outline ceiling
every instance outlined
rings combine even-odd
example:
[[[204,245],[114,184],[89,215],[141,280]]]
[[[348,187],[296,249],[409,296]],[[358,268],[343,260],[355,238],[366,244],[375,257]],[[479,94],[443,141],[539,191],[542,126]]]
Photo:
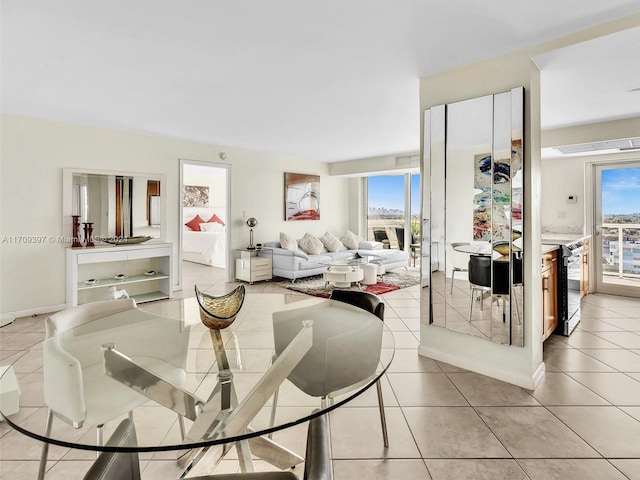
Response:
[[[3,113],[166,136],[331,162],[419,150],[419,78],[639,12],[639,0],[494,0],[490,2],[435,0],[135,0],[1,0],[1,89]],[[620,91],[640,87],[637,56],[638,37],[616,39],[611,50],[584,44],[543,56],[543,127],[567,125],[634,114]]]

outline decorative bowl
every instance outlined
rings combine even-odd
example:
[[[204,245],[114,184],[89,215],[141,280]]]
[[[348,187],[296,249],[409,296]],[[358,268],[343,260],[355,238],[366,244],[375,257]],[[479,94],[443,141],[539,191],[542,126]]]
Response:
[[[104,241],[110,244],[118,245],[133,244],[139,244],[145,242],[149,240],[154,237],[146,236],[135,236],[131,237],[125,237],[105,239]]]

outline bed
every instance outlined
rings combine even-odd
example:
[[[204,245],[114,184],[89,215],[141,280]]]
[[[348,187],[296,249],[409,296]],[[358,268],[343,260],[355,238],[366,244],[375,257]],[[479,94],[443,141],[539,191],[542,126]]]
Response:
[[[215,213],[221,221],[223,217],[221,208],[188,207],[184,207],[183,212],[183,220],[186,224],[198,215],[204,220],[201,231],[195,230],[187,226],[183,226],[182,248],[182,256],[183,260],[221,268],[225,268],[226,264],[225,260],[227,255],[226,240],[226,227],[220,223],[212,222],[207,222]],[[197,222],[193,222],[191,226],[197,228]]]

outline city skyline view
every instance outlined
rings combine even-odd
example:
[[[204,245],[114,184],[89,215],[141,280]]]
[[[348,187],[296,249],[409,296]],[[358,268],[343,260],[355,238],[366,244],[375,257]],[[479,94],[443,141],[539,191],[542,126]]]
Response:
[[[372,176],[368,177],[368,207],[370,211],[381,210],[396,210],[404,213],[404,174],[398,175],[386,175]],[[420,208],[420,174],[411,174],[411,214],[419,214]]]

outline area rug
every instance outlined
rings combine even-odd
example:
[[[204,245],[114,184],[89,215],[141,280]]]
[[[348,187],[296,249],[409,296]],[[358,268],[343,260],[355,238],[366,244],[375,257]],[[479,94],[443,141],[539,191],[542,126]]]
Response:
[[[362,285],[364,291],[376,294],[382,294],[419,284],[419,277],[400,273],[389,272],[378,277],[378,283],[371,285]],[[279,285],[290,290],[314,296],[329,298],[334,287],[331,283],[326,287],[322,275],[317,275],[296,280],[295,283],[288,282],[280,282]],[[338,288],[341,290],[360,290],[356,284],[352,284],[352,286],[347,288]]]

